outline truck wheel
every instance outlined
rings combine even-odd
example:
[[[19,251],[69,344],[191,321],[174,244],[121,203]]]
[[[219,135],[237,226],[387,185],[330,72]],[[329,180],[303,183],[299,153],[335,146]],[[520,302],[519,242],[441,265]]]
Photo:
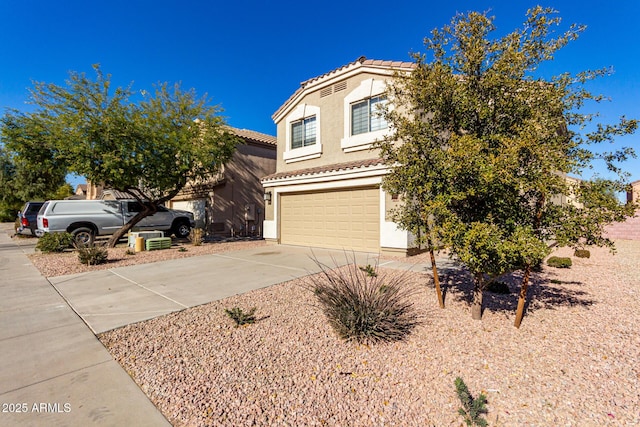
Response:
[[[191,229],[190,225],[187,223],[183,221],[177,223],[174,227],[173,232],[178,238],[185,238],[189,236]]]
[[[93,244],[95,236],[94,237],[94,232],[92,229],[85,227],[81,227],[72,231],[71,233],[73,236],[73,240],[75,244],[83,245],[87,246]]]

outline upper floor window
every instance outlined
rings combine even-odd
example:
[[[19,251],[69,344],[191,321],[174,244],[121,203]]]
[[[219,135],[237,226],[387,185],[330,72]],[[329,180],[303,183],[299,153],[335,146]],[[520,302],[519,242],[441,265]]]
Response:
[[[385,107],[393,108],[388,103],[385,93],[387,89],[385,80],[369,78],[362,81],[350,92],[344,97],[344,132],[341,141],[341,148],[346,152],[369,150],[373,145],[375,141],[382,139],[390,133],[389,125],[383,115]]]
[[[381,96],[372,97],[351,105],[351,135],[355,135],[382,130],[388,127],[387,123],[383,116],[383,109],[387,101],[386,96],[381,95]]]
[[[312,145],[316,143],[316,116],[305,118],[292,123],[291,126],[291,148],[294,149]]]
[[[283,154],[283,158],[286,163],[297,162],[320,157],[322,153],[321,120],[322,120],[319,106],[309,105],[304,103],[299,105],[286,117],[285,122],[286,145]]]

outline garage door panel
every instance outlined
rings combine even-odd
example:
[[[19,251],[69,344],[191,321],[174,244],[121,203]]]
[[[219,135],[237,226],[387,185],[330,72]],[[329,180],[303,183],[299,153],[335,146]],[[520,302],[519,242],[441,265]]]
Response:
[[[379,188],[359,188],[325,192],[290,194],[283,194],[280,201],[281,237],[281,243],[302,245],[370,251],[379,251],[380,222],[379,203]]]

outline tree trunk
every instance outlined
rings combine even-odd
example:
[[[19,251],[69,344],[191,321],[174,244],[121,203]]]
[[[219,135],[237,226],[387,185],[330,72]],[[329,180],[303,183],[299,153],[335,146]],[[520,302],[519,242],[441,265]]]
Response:
[[[136,215],[113,234],[108,241],[107,246],[110,248],[114,248],[120,239],[126,234],[139,222],[146,217],[154,214],[157,210],[154,205],[152,208],[145,206],[142,211],[136,214]]]
[[[439,304],[440,308],[444,308],[444,301],[442,293],[435,259],[434,250],[430,248],[429,252],[430,252],[431,263],[433,274],[434,279],[434,283]]]
[[[474,288],[473,292],[472,315],[472,320],[481,320],[482,316],[483,293],[484,289],[484,282],[483,277],[481,273],[474,275]]]
[[[134,224],[128,223],[121,228],[116,231],[109,239],[106,245],[110,248],[114,248],[121,238],[126,234],[132,229]]]
[[[526,302],[526,298],[528,289],[529,281],[531,270],[531,266],[526,266],[524,272],[524,276],[522,280],[518,303],[517,308],[515,321],[514,326],[519,329],[524,313],[524,307]]]

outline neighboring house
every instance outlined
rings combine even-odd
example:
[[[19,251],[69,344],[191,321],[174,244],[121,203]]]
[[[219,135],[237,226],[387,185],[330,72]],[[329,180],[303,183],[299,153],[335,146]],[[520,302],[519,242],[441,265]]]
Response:
[[[196,183],[191,182],[175,197],[165,205],[169,208],[185,210],[195,213],[196,227],[205,229],[207,234],[223,236],[240,235],[261,236],[264,211],[263,189],[260,181],[262,177],[274,173],[276,169],[276,137],[249,130],[231,128],[245,142],[238,145],[232,158],[215,177]],[[78,186],[75,197],[91,199],[103,199],[107,200],[130,199],[132,195],[88,182],[86,185]],[[81,190],[85,191],[85,196],[77,195]]]
[[[248,130],[232,128],[236,135],[242,138],[244,143],[238,145],[232,158],[216,176],[202,182],[190,183],[174,198],[166,206],[171,208],[187,210],[194,213],[197,227],[205,229],[207,234],[220,236],[241,235],[261,236],[264,217],[264,200],[260,179],[276,171],[276,137]]]
[[[579,208],[583,207],[582,203],[577,201],[574,189],[581,185],[582,180],[578,178],[569,176],[565,174],[560,174],[565,180],[569,187],[568,194],[553,195],[550,199],[550,203],[561,205],[573,205]]]
[[[86,185],[88,184],[79,184],[76,188],[74,196],[76,196],[79,198],[77,199],[85,198],[86,200],[88,186]]]
[[[624,222],[611,224],[605,228],[605,234],[607,238],[618,240],[633,240],[640,241],[640,208],[636,209],[635,216],[626,219]],[[630,183],[630,189],[627,193],[627,202],[640,204],[640,180]]]
[[[277,126],[277,172],[262,179],[267,204],[264,225],[264,236],[268,241],[286,244],[399,254],[407,254],[414,245],[411,234],[398,228],[397,224],[389,220],[389,211],[399,202],[381,189],[382,177],[389,172],[376,151],[371,150],[372,143],[383,138],[389,131],[386,121],[377,113],[379,106],[386,104],[386,82],[392,78],[395,71],[411,71],[415,63],[361,59],[322,75],[303,82],[293,95],[274,113],[273,119]]]
[[[99,198],[102,192],[102,187],[97,187],[89,182],[86,184],[81,184],[77,185],[74,195],[64,198],[70,200],[93,200]]]
[[[640,203],[640,180],[638,180],[631,183],[630,186],[631,187],[629,191],[627,191],[627,202],[630,203]]]

